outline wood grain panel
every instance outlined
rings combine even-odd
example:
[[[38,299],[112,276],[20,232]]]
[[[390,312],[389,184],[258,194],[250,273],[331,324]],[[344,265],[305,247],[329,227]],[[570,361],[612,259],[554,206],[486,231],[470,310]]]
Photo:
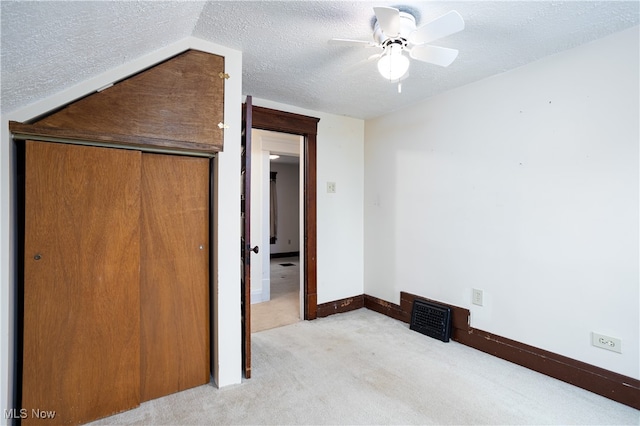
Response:
[[[142,154],[141,259],[141,400],[145,401],[209,382],[209,170],[209,159],[152,154]]]
[[[83,423],[139,405],[139,276],[140,152],[26,141],[24,322],[23,381],[22,407],[29,411],[24,424],[43,423],[32,415],[32,409],[57,412],[52,424]]]
[[[34,123],[41,126],[98,134],[135,136],[142,138],[182,141],[186,143],[205,144],[217,151],[222,150],[223,132],[217,124],[224,121],[224,79],[218,75],[224,71],[224,58],[204,52],[190,50],[118,83],[111,87],[83,98]]]

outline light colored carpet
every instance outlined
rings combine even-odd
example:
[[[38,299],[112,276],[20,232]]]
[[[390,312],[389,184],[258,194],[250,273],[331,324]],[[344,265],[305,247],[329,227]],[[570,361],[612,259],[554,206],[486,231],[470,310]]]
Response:
[[[300,265],[298,257],[288,257],[286,258],[277,258],[271,259],[271,270],[270,274],[271,282],[271,299],[266,302],[251,304],[251,329],[253,333],[295,323],[300,321],[300,302],[299,298],[300,284]],[[283,266],[280,264],[288,264],[293,262],[293,266]]]
[[[253,377],[241,384],[218,389],[209,384],[144,403],[139,408],[95,422],[95,424],[196,425],[270,425],[293,424],[307,425],[422,424],[639,424],[640,411],[454,342],[444,343],[409,330],[408,325],[366,309],[298,323],[253,334]]]

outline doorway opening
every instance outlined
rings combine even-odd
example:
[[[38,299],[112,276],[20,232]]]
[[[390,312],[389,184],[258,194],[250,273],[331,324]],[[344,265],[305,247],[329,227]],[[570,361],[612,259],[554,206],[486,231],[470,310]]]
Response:
[[[253,257],[251,275],[251,332],[257,332],[298,322],[303,319],[304,308],[303,304],[304,284],[301,265],[301,249],[304,245],[303,238],[304,209],[303,198],[304,176],[300,161],[300,154],[303,148],[303,138],[298,135],[252,129],[252,162],[253,166],[251,202],[253,206],[251,219],[252,237],[262,247],[260,255]]]
[[[250,111],[251,117],[250,129],[259,129],[301,136],[302,148],[300,152],[301,176],[302,174],[301,202],[304,208],[303,221],[301,225],[302,240],[300,254],[301,273],[303,282],[303,290],[300,295],[303,308],[303,320],[314,320],[317,316],[317,213],[316,209],[317,175],[317,127],[319,119],[294,113],[287,112],[256,106],[252,106]],[[245,324],[245,333],[243,338],[245,346],[250,346],[250,324]],[[245,362],[250,362],[249,351],[245,351]],[[245,292],[243,296],[246,305],[251,306],[246,302],[250,295]],[[249,95],[246,102],[249,103]]]
[[[302,289],[300,296],[304,321],[317,318],[317,207],[316,201],[317,187],[317,126],[319,119],[312,117],[252,105],[252,97],[248,95],[242,109],[243,118],[242,145],[243,150],[241,168],[243,189],[241,193],[249,195],[248,199],[241,197],[242,218],[241,249],[242,268],[241,287],[241,303],[243,370],[246,378],[251,378],[251,277],[253,276],[249,252],[259,253],[258,247],[251,244],[251,224],[253,217],[251,213],[251,173],[253,147],[251,136],[253,128],[301,136],[300,160],[303,179],[301,195],[303,210],[302,239],[300,255],[300,261],[302,272]],[[246,152],[246,147],[250,147],[250,152]]]

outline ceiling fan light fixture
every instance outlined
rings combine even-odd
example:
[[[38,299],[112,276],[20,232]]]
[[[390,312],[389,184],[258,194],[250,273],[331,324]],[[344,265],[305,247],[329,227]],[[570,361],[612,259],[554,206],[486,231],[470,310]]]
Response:
[[[409,58],[403,55],[403,45],[394,43],[387,46],[387,51],[378,61],[378,70],[384,78],[390,81],[396,81],[402,78],[407,72],[409,68],[410,62]]]
[[[431,45],[431,42],[451,35],[463,30],[465,26],[464,20],[458,12],[453,10],[418,27],[414,12],[403,6],[404,11],[394,7],[379,6],[373,8],[375,15],[372,20],[373,32],[373,41],[342,39],[330,39],[331,44],[380,48],[382,52],[371,56],[365,61],[359,63],[367,63],[376,59],[379,73],[388,81],[395,83],[399,83],[407,77],[411,60],[423,62],[445,67],[449,66],[456,58],[459,50]],[[401,91],[400,83],[397,90]]]

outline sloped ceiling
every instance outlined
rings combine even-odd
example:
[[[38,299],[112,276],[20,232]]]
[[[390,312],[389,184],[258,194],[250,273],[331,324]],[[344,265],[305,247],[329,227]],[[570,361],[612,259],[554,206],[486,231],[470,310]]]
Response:
[[[408,106],[428,97],[520,66],[639,24],[640,2],[594,1],[405,1],[401,3],[380,1],[226,1],[218,2],[168,1],[110,1],[16,2],[2,0],[1,4],[1,108],[5,113],[52,95],[94,76],[187,37],[192,36],[243,51],[243,93],[308,109],[361,118],[371,118]],[[466,21],[466,30],[431,44],[459,49],[460,55],[448,68],[412,61],[409,78],[404,81],[402,93],[397,93],[397,86],[382,79],[372,62],[353,68],[373,52],[369,49],[331,45],[327,41],[332,37],[371,40],[374,6],[395,6],[412,12],[420,25],[451,10],[457,10]]]

